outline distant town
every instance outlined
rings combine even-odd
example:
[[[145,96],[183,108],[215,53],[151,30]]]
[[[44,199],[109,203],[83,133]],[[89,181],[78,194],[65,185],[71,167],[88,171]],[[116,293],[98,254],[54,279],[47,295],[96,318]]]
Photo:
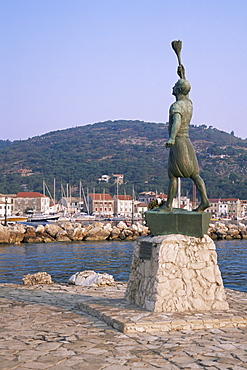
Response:
[[[80,196],[75,197],[71,195],[71,191],[67,190],[59,200],[56,200],[55,191],[53,197],[51,194],[47,195],[46,187],[43,185],[43,193],[32,191],[23,191],[16,194],[0,194],[0,220],[18,220],[18,218],[41,215],[58,215],[58,217],[71,217],[75,215],[82,218],[91,217],[100,217],[111,218],[115,217],[130,218],[142,218],[144,214],[148,209],[159,206],[163,202],[167,200],[167,194],[150,191],[142,192],[136,195],[134,191],[132,195],[118,193],[118,188],[123,182],[123,174],[114,175],[116,186],[116,194],[112,196],[108,193],[85,192],[80,190]],[[239,220],[247,218],[247,200],[243,200],[236,198],[216,198],[210,200],[211,206],[205,211],[211,213],[213,219],[218,219]],[[197,200],[194,193],[192,200],[187,196],[181,196],[179,191],[177,196],[173,202],[173,207],[190,211],[197,207]],[[99,181],[109,182],[110,176],[103,174]]]

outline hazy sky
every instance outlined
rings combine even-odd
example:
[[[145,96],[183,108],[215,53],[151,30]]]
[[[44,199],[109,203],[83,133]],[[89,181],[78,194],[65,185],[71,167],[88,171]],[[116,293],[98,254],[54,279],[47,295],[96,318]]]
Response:
[[[243,138],[247,138],[247,73],[245,69],[247,65],[247,0],[72,0],[0,0],[0,118],[1,122],[0,139],[19,140],[57,130],[106,120],[135,119],[153,122],[166,122],[168,118],[168,108],[174,100],[170,90],[176,81],[177,59],[170,45],[172,40],[179,39],[183,40],[182,61],[186,69],[186,76],[192,85],[191,98],[194,104],[193,125],[205,124],[227,132],[235,131],[235,135]]]

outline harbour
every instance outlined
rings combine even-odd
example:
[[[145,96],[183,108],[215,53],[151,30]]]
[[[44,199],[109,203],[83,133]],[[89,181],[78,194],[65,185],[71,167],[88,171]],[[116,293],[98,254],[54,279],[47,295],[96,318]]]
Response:
[[[128,281],[134,243],[133,241],[109,241],[90,241],[68,242],[42,243],[33,244],[23,243],[19,245],[13,244],[4,244],[0,245],[0,262],[1,268],[0,279],[0,283],[9,283],[22,284],[22,278],[24,275],[44,271],[50,274],[54,282],[59,283],[66,283],[71,275],[79,271],[89,270],[93,270],[101,273],[105,272],[112,275],[116,281]],[[243,292],[247,292],[247,240],[222,240],[215,241],[218,258],[218,262],[225,287]]]
[[[1,9],[2,45],[2,126],[0,144],[0,370],[142,370],[247,370],[247,134],[244,119],[246,78],[241,68],[246,58],[246,28],[247,2],[192,2],[155,2],[73,1],[24,1],[3,2]]]

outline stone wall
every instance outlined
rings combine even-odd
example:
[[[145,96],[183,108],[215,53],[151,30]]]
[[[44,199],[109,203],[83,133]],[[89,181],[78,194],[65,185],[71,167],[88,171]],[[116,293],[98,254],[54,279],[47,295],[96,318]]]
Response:
[[[131,269],[125,297],[127,301],[150,311],[157,312],[173,312],[196,311],[224,310],[229,308],[225,298],[224,288],[220,272],[217,263],[217,256],[214,243],[207,234],[202,238],[193,237],[176,234],[169,235],[140,238],[137,242],[134,249]],[[150,247],[150,258],[148,255],[148,244]]]

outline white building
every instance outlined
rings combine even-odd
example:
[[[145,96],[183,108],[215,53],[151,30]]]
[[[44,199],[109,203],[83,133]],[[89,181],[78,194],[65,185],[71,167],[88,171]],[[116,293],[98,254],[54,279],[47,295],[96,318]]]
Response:
[[[247,200],[243,200],[239,201],[241,202],[241,217],[243,218],[247,217]]]
[[[238,198],[217,198],[215,199],[208,199],[211,204],[211,206],[205,211],[211,213],[213,218],[224,218],[235,219],[243,217],[244,208],[241,202]]]
[[[59,202],[59,203],[61,206],[63,211],[65,211],[70,214],[81,212],[83,209],[84,204],[82,200],[80,198],[76,197],[62,197]]]
[[[211,213],[213,219],[214,218],[218,218],[219,216],[219,198],[210,198],[209,201],[211,205],[210,207],[205,210],[205,212],[207,212]],[[227,208],[226,212],[225,217],[227,216],[228,210]],[[224,212],[225,214],[225,211]]]
[[[241,201],[237,198],[220,198],[219,205],[219,215],[221,215],[220,210],[222,206],[227,205],[228,209],[228,218],[233,219],[237,218],[241,218],[242,214],[241,213]]]
[[[154,200],[156,200],[157,194],[155,192],[149,191],[150,192],[145,192],[139,193],[138,200],[139,202],[147,204],[147,205]]]
[[[111,177],[112,176],[106,175],[102,175],[101,178],[98,179],[98,181],[103,182],[101,181],[106,182],[108,183]]]
[[[132,213],[133,205],[133,200],[132,196],[128,195],[114,195],[113,200],[114,198],[114,214],[116,215],[120,215],[126,217],[131,217]]]
[[[13,211],[13,197],[14,199],[15,195],[8,195],[0,194],[0,217],[4,217],[6,213],[7,217],[8,216],[12,215]]]
[[[186,196],[181,196],[180,199],[180,205],[179,202],[179,198],[177,197],[173,199],[173,203],[172,204],[173,208],[180,208],[185,210],[192,211],[192,203],[188,197]]]
[[[138,201],[134,201],[134,215],[138,217],[141,216],[141,218],[148,209],[148,205],[146,203],[142,203]]]

